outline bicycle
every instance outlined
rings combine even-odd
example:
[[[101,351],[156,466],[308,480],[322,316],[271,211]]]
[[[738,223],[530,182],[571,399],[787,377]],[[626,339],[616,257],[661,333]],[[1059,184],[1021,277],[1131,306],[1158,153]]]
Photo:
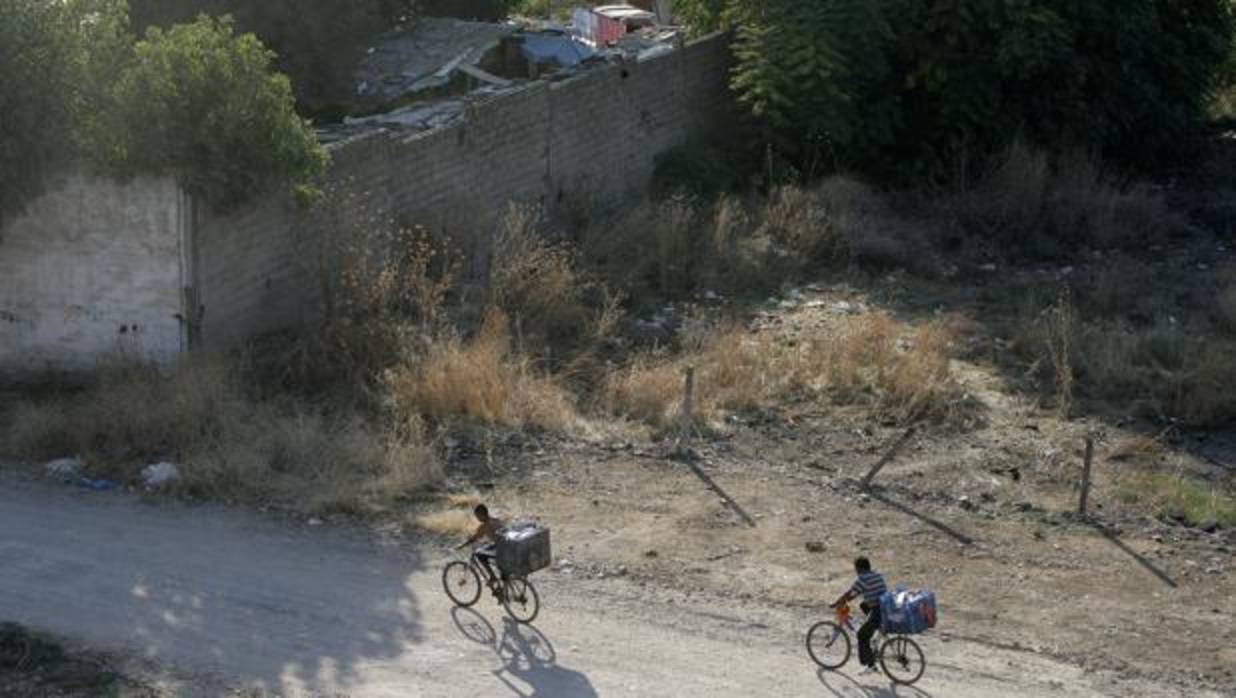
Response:
[[[857,633],[849,604],[837,608],[834,621],[822,621],[812,626],[807,632],[806,645],[809,656],[821,669],[836,670],[843,666],[851,656],[851,641],[848,633]],[[918,681],[924,673],[926,665],[925,656],[917,643],[904,634],[886,634],[880,629],[872,639],[873,647],[878,647],[877,658],[883,673],[895,684],[908,686]],[[882,643],[877,644],[877,638],[882,639]]]
[[[456,551],[452,551],[453,560],[447,563],[443,570],[442,580],[444,589],[449,598],[459,607],[471,607],[479,601],[483,588],[482,579],[509,615],[518,623],[529,624],[536,618],[540,607],[539,596],[531,582],[525,576],[512,576],[500,581],[490,576],[474,553],[465,558]]]

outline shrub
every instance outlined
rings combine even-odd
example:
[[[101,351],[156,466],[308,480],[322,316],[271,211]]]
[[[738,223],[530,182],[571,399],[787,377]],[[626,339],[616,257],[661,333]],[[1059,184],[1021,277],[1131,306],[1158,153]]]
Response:
[[[309,193],[327,159],[312,130],[295,112],[288,78],[271,70],[273,55],[252,35],[234,35],[232,21],[200,17],[196,22],[164,31],[154,27],[134,46],[132,62],[122,71],[111,88],[111,111],[106,128],[97,129],[97,157],[108,167],[121,173],[174,173],[189,192],[220,208],[235,206],[280,183]]]
[[[1192,426],[1224,428],[1236,422],[1236,399],[1229,387],[1236,378],[1236,364],[1230,360],[1236,347],[1230,340],[1199,336],[1178,324],[1165,319],[1146,327],[1135,327],[1123,322],[1073,317],[1072,305],[1064,303],[1048,310],[1019,343],[1046,385],[1053,385],[1062,408],[1070,402],[1088,402],[1087,406],[1117,410],[1120,416],[1130,415],[1160,420],[1176,420]]]
[[[803,161],[823,159],[842,167],[900,177],[949,171],[941,168],[998,153],[1019,133],[1034,144],[1054,149],[1078,145],[1120,160],[1145,163],[1180,155],[1182,140],[1199,126],[1231,49],[1234,17],[1230,0],[1146,0],[1117,4],[1086,0],[1036,0],[1014,4],[967,0],[943,6],[906,0],[875,3],[864,0],[729,0],[719,21],[736,25],[734,87],[740,99]],[[687,0],[692,16],[717,17],[715,2]]]
[[[668,150],[656,156],[652,185],[655,198],[668,198],[676,196],[704,199],[712,199],[724,194],[734,193],[740,190],[744,183],[739,168],[732,161],[732,152],[703,142],[694,141]]]
[[[315,0],[309,3],[298,0],[129,0],[134,26],[141,32],[152,26],[167,29],[176,24],[191,22],[202,14],[219,17],[229,15],[233,17],[240,32],[252,32],[276,54],[275,65],[279,71],[288,75],[302,110],[310,114],[329,109],[337,103],[346,101],[354,92],[352,73],[356,63],[377,36],[400,23],[414,19],[416,3],[409,0]]]
[[[477,336],[467,340],[453,336],[437,337],[423,355],[413,355],[387,373],[386,382],[396,417],[403,421],[424,417],[439,422],[462,419],[488,425],[508,427],[536,427],[555,430],[569,429],[577,417],[572,397],[552,379],[537,372],[527,359],[512,353],[509,321],[501,311],[490,309]]]
[[[550,239],[542,231],[541,210],[536,207],[512,205],[501,222],[494,244],[489,274],[488,292],[490,303],[516,322],[517,351],[548,358],[554,361],[578,359],[609,339],[621,318],[622,295],[615,292],[597,276],[582,269],[573,247],[564,241]]]
[[[1217,296],[1216,313],[1220,328],[1230,335],[1236,337],[1236,283],[1232,283],[1219,291]]]
[[[406,351],[415,351],[417,341],[424,342],[444,325],[444,303],[455,282],[459,261],[457,255],[443,242],[421,228],[365,227],[373,221],[361,220],[342,225],[323,264],[321,322],[313,339],[314,373],[327,382],[366,387],[380,380],[381,372],[399,362]],[[343,212],[349,205],[331,198],[330,204]]]
[[[0,225],[41,191],[47,176],[73,158],[82,139],[100,109],[96,85],[109,75],[125,45],[123,4],[108,1],[34,2],[27,0],[0,0],[0,115]]]
[[[250,379],[234,362],[216,357],[206,357],[183,363],[166,374],[151,366],[121,361],[100,370],[94,383],[81,392],[39,401],[23,401],[12,409],[0,452],[25,459],[42,460],[74,454],[82,455],[92,473],[126,482],[136,479],[139,469],[156,460],[170,459],[182,465],[184,491],[224,499],[270,502],[306,510],[340,509],[355,510],[380,506],[437,480],[440,474],[420,423],[409,419],[379,429],[365,423],[358,415],[311,408],[297,408],[251,398],[245,388]]]
[[[1054,159],[1043,153],[1016,142],[1005,154],[996,167],[971,190],[943,198],[936,204],[967,233],[1034,257],[1062,257],[1083,246],[1102,248],[1117,247],[1140,248],[1160,237],[1189,229],[1185,219],[1171,210],[1164,195],[1144,184],[1122,184],[1094,159],[1074,154]]]

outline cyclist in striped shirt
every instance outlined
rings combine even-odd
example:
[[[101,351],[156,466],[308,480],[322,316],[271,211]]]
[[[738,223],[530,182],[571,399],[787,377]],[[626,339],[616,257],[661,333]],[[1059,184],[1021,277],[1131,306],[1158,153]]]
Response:
[[[865,667],[862,673],[872,673],[876,671],[876,662],[871,643],[872,637],[881,624],[880,598],[888,590],[883,576],[873,570],[870,561],[865,557],[859,557],[854,562],[857,578],[853,585],[830,607],[838,608],[856,598],[861,598],[860,607],[867,615],[866,621],[857,632],[859,656],[860,663]]]

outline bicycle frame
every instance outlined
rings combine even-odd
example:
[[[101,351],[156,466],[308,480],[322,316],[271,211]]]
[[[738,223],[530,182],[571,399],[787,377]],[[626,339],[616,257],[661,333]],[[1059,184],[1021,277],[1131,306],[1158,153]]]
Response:
[[[856,635],[860,625],[856,625],[853,619],[853,610],[847,605],[837,608],[835,612],[835,619],[838,626],[849,631]],[[892,636],[885,633],[881,627],[877,627],[872,637],[872,644],[877,646],[876,638],[886,639]]]

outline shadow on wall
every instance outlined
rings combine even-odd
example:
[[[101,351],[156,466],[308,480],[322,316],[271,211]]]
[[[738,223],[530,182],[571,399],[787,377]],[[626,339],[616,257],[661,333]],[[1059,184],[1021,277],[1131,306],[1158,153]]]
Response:
[[[335,695],[356,684],[362,666],[410,653],[422,638],[421,611],[407,580],[424,562],[413,554],[380,550],[358,535],[312,529],[313,542],[306,541],[310,533],[211,507],[194,508],[190,520],[182,506],[147,507],[125,497],[90,500],[66,494],[34,497],[11,491],[0,499],[0,598],[0,615],[113,650],[125,649],[155,662],[193,667],[205,675],[241,677],[247,687],[282,695]]]
[[[475,643],[492,647],[502,663],[501,667],[492,671],[496,679],[515,696],[522,698],[595,698],[599,695],[585,674],[559,665],[555,648],[546,636],[533,626],[519,624],[508,617],[504,617],[501,638],[487,619],[469,608],[455,607],[450,613],[458,631],[467,639]]]

